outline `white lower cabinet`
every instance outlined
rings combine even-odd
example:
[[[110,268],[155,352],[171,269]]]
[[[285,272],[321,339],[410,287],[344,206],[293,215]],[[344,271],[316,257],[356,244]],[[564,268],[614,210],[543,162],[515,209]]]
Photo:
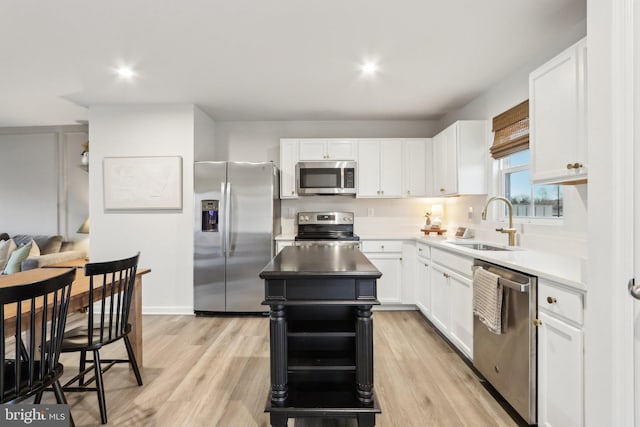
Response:
[[[580,427],[584,425],[584,348],[582,324],[583,308],[582,295],[561,287],[555,287],[552,283],[540,279],[538,288],[538,425],[552,427]]]
[[[473,355],[473,315],[472,311],[473,289],[471,276],[472,258],[433,248],[431,252],[431,280],[430,284],[431,290],[431,314],[430,318],[436,327],[447,336],[456,347],[471,360]]]
[[[361,250],[382,274],[381,278],[377,280],[377,296],[381,304],[401,304],[403,295],[402,285],[403,275],[402,246],[402,241],[370,240],[361,241]]]
[[[401,284],[402,274],[402,261],[400,253],[372,253],[365,254],[382,274],[381,278],[377,280],[377,296],[381,304],[402,304],[402,288]]]
[[[433,322],[440,331],[448,335],[451,318],[451,293],[449,283],[449,279],[448,270],[437,264],[432,264],[431,269],[431,298],[432,308],[431,313]]]
[[[473,301],[472,280],[454,273],[449,276],[451,312],[450,336],[455,345],[470,358],[472,358],[473,338]]]
[[[416,246],[416,261],[414,271],[414,281],[416,300],[416,305],[423,315],[424,315],[431,320],[431,271],[430,250],[429,246],[418,243]]]

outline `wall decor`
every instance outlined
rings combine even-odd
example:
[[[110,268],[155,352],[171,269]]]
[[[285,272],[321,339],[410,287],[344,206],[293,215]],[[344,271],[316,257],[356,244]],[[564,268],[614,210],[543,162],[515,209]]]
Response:
[[[106,210],[130,210],[145,209],[149,210],[162,209],[182,209],[182,158],[178,156],[164,156],[162,157],[107,157],[103,159],[103,180],[104,206]]]

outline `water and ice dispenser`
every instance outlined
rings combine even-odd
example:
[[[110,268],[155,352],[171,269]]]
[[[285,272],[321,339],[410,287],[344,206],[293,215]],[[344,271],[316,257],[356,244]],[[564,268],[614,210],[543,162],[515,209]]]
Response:
[[[201,232],[218,232],[219,230],[218,226],[219,220],[219,200],[202,200],[201,205]]]

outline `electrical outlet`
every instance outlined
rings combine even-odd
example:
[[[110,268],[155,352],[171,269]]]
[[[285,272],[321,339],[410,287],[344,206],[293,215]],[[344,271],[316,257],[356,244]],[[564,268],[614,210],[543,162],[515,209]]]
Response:
[[[473,207],[469,207],[468,210],[468,219],[471,220],[473,219]]]
[[[295,208],[291,207],[289,207],[288,210],[288,215],[291,219],[292,218],[295,216]]]
[[[367,216],[369,217],[373,217],[374,215],[374,208],[368,208],[367,211]]]

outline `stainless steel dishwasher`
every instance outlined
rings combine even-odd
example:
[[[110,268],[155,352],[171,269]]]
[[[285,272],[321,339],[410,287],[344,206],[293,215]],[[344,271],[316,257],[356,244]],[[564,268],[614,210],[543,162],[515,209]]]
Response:
[[[537,277],[532,276],[481,260],[475,259],[473,268],[482,268],[499,276],[499,281],[503,288],[502,315],[502,334],[493,334],[474,314],[473,357],[473,365],[527,423],[534,425],[537,421],[537,331],[533,323],[537,315]]]

